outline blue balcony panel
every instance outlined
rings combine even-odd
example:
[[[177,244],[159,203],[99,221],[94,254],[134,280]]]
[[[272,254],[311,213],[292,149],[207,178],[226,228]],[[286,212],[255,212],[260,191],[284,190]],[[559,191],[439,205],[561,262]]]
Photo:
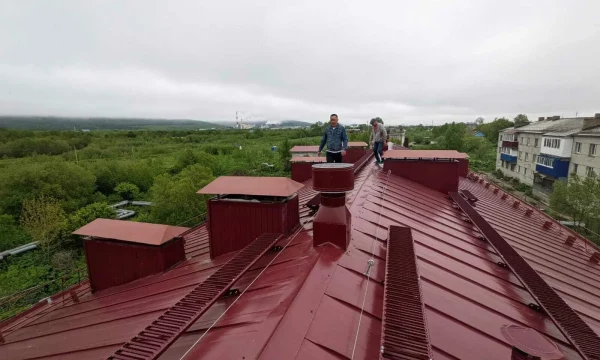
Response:
[[[501,160],[511,163],[516,163],[517,161],[517,156],[513,156],[508,154],[502,153],[501,154]]]
[[[569,167],[569,163],[568,159],[563,159],[539,155],[538,160],[541,156],[542,158],[546,157],[550,159],[555,159],[551,167],[539,164],[536,164],[536,171],[540,173],[557,179],[564,178],[568,177]]]

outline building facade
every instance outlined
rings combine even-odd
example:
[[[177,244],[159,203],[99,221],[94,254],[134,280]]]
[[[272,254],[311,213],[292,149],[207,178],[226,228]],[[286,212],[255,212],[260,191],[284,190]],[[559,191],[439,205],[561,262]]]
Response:
[[[500,170],[507,176],[517,178],[520,182],[533,186],[535,192],[541,195],[548,195],[552,190],[555,181],[568,181],[569,174],[575,173],[581,176],[587,176],[593,173],[600,174],[600,113],[591,118],[561,118],[557,116],[542,118],[536,122],[517,128],[509,128],[500,132],[498,142],[498,151],[496,169]]]

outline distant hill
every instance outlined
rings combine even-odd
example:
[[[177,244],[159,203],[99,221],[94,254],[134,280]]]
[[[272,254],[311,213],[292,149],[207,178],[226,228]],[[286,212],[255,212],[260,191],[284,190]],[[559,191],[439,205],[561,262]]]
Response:
[[[264,125],[267,125],[273,128],[290,127],[307,127],[312,126],[313,122],[302,121],[296,120],[272,120],[268,121],[264,120],[250,120],[246,121],[243,121],[244,124],[249,125],[254,125],[260,127]],[[235,127],[236,125],[235,121],[225,121],[223,122],[218,122],[229,127]]]
[[[0,128],[5,128],[27,130],[80,130],[84,129],[95,130],[124,130],[147,129],[161,130],[178,129],[184,129],[188,130],[199,129],[221,129],[226,128],[226,126],[209,122],[183,119],[185,120],[129,118],[89,118],[67,117],[37,116],[0,116]]]

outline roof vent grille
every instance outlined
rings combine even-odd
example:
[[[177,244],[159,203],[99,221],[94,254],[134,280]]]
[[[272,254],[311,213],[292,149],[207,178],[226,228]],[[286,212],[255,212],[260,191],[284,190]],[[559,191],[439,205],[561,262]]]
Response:
[[[387,252],[386,257],[386,267],[384,285],[384,303],[382,323],[381,354],[383,359],[431,359],[432,353],[422,299],[418,269],[411,229],[406,227],[390,226]]]
[[[145,360],[156,359],[203,314],[207,311],[216,300],[224,295],[233,295],[229,290],[234,283],[268,251],[269,251],[282,236],[281,234],[263,234],[253,241],[213,274],[195,288],[187,295],[166,311],[136,336],[124,345],[107,359],[124,360]]]

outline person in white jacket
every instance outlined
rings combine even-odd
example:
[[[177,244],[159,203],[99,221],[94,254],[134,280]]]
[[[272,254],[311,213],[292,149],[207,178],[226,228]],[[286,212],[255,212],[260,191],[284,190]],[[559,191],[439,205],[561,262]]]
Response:
[[[373,149],[375,156],[377,164],[382,164],[383,162],[382,158],[384,142],[386,141],[387,137],[387,133],[383,125],[376,120],[379,118],[373,118],[370,122],[373,128],[371,134],[370,143]]]

